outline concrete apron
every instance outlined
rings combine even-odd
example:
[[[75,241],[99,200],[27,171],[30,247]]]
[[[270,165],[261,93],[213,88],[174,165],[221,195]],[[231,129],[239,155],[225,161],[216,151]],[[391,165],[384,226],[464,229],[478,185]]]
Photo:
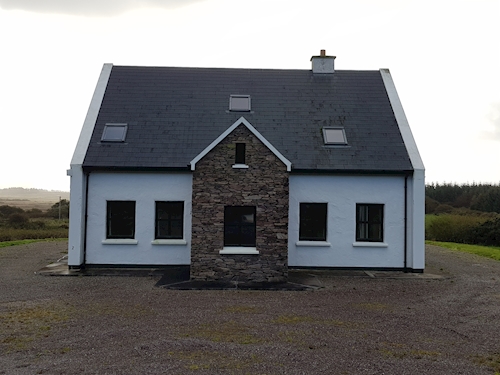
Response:
[[[201,290],[205,289],[218,290],[286,290],[295,291],[314,290],[324,288],[325,279],[340,277],[384,279],[411,279],[418,280],[441,279],[446,278],[441,275],[426,273],[408,273],[397,271],[351,270],[343,270],[329,269],[325,270],[311,269],[290,269],[288,273],[288,283],[251,283],[234,280],[227,282],[216,282],[194,281],[190,280],[189,266],[147,267],[89,267],[82,269],[69,269],[66,256],[46,266],[34,273],[44,276],[107,276],[140,277],[146,276],[160,278],[155,286],[168,289],[185,290]]]

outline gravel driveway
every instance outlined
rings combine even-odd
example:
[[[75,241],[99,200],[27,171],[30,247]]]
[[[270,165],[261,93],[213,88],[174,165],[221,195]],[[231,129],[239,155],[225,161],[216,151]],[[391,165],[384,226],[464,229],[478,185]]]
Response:
[[[500,262],[431,246],[427,247],[427,273],[438,274],[443,278],[382,278],[334,276],[326,272],[316,273],[324,288],[312,291],[180,291],[154,287],[160,277],[52,277],[35,274],[39,269],[61,257],[68,245],[64,242],[48,242],[0,249],[0,374],[425,374],[494,374],[500,371]]]

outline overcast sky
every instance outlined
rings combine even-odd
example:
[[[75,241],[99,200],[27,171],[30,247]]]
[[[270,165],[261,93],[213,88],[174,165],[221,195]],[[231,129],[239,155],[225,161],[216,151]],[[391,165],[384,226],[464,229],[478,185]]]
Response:
[[[336,57],[336,69],[368,69],[389,68],[425,165],[427,182],[500,182],[500,0],[308,0],[104,0],[0,0],[0,188],[19,187],[69,190],[69,178],[66,174],[98,78],[103,64],[205,67],[310,69],[310,57],[323,49]]]

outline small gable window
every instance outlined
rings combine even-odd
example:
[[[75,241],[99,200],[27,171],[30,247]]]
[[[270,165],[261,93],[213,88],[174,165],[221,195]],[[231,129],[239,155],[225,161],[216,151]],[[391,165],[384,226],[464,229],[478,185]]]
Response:
[[[251,102],[250,95],[230,95],[230,101],[229,105],[230,107],[230,111],[243,112],[252,110],[251,109]]]
[[[235,163],[236,164],[245,164],[245,158],[246,144],[244,143],[236,143]]]
[[[102,142],[124,142],[126,137],[127,129],[127,124],[106,124],[103,131],[101,139]]]
[[[346,145],[347,141],[344,128],[338,127],[326,127],[328,128],[323,128],[323,132],[324,142],[325,145]]]

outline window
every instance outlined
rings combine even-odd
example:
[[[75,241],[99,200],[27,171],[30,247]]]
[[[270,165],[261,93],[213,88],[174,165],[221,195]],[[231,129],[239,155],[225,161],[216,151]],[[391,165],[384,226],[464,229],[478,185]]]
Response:
[[[323,128],[324,143],[327,145],[346,145],[347,141],[345,133],[344,128],[336,127],[338,128],[331,127],[327,127],[329,128]]]
[[[107,219],[106,238],[111,239],[133,239],[135,236],[135,217],[136,201],[107,201]]]
[[[127,131],[127,124],[106,124],[103,131],[101,139],[102,142],[124,142],[125,140],[126,135]]]
[[[236,164],[245,164],[245,156],[246,144],[244,143],[236,143],[235,163]]]
[[[300,203],[300,212],[299,241],[326,241],[327,223],[327,203]]]
[[[256,214],[256,208],[251,206],[226,206],[224,212],[224,246],[239,246],[256,247],[256,222],[255,218]]]
[[[383,212],[384,204],[356,204],[356,241],[371,242],[383,242]]]
[[[249,95],[230,95],[230,111],[250,111],[251,109],[251,100]]]
[[[170,202],[156,201],[155,228],[155,239],[183,239],[183,232],[184,202],[181,201],[177,202]]]

